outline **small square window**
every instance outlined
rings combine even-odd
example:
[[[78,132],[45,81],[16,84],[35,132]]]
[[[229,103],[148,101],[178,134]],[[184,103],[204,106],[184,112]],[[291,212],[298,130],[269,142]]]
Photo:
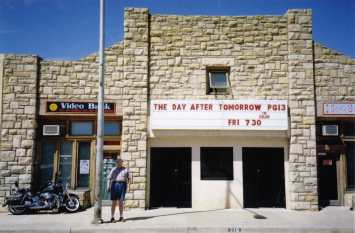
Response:
[[[201,180],[233,180],[233,147],[201,147],[200,151],[201,161]]]
[[[119,122],[111,121],[106,122],[105,120],[104,127],[104,135],[107,136],[116,136],[120,135],[120,124]]]
[[[228,86],[228,77],[226,72],[211,72],[209,73],[210,77],[210,88],[227,88]]]
[[[228,92],[229,86],[230,88],[229,81],[229,69],[225,68],[217,68],[219,69],[208,68],[207,71],[208,77],[207,94],[214,93],[220,93],[220,92],[224,93]]]
[[[90,122],[72,122],[71,125],[71,135],[78,136],[88,136],[93,135],[93,126],[92,122],[88,121]]]

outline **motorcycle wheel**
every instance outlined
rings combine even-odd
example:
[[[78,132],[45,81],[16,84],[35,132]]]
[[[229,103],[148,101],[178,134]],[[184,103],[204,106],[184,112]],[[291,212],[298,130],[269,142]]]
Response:
[[[24,213],[25,213],[26,209],[25,207],[15,207],[11,205],[8,205],[8,209],[11,214],[16,215],[20,215]]]
[[[71,195],[70,194],[69,198],[66,199],[65,203],[65,207],[66,211],[72,213],[78,211],[80,207],[80,202],[78,198],[78,197]]]

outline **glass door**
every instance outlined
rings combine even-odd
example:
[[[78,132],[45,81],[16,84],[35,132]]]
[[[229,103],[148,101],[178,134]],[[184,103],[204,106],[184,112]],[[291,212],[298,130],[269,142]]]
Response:
[[[91,147],[91,143],[87,141],[79,141],[78,144],[78,165],[77,170],[78,174],[77,179],[77,187],[89,187],[89,182],[90,178],[89,173],[90,175],[90,161]]]
[[[63,182],[63,184],[69,183],[69,185],[71,181],[72,165],[72,144],[74,144],[70,141],[65,141],[60,144],[59,169],[59,172],[58,177],[60,182]]]
[[[52,181],[53,175],[53,171],[54,165],[53,167],[56,151],[56,143],[50,142],[43,142],[42,145],[42,149],[40,167],[40,187],[42,187],[48,183],[50,181]]]

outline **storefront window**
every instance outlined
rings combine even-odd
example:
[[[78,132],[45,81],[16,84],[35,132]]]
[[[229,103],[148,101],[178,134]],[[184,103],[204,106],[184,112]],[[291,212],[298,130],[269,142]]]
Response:
[[[57,144],[53,143],[46,142],[42,144],[42,151],[40,169],[40,185],[41,187],[51,181],[53,176],[53,164],[55,156],[56,149],[56,145]]]
[[[55,179],[60,182],[68,183],[71,189],[82,188],[89,188],[95,177],[90,173],[92,169],[90,167],[92,156],[92,151],[91,146],[93,142],[95,134],[95,129],[96,121],[92,118],[87,118],[69,117],[64,119],[41,119],[40,125],[58,125],[62,130],[60,135],[51,135],[41,134],[41,143],[39,147],[40,153],[37,158],[39,162],[38,170],[36,172],[36,188],[39,188],[51,181]],[[104,146],[111,150],[120,150],[120,140],[122,124],[120,120],[111,118],[105,122],[104,133],[106,137]]]
[[[59,170],[59,175],[60,181],[64,182],[65,183],[69,182],[70,184],[71,179],[72,159],[72,142],[68,141],[64,141],[66,142],[61,143],[60,150]]]
[[[201,180],[233,180],[233,147],[201,147],[200,151],[201,153]]]
[[[355,190],[355,150],[355,142],[347,142],[346,144],[346,148],[347,166],[347,185],[349,190]]]
[[[90,163],[90,149],[91,143],[89,142],[79,142],[78,155],[79,156],[78,163],[78,187],[89,187],[89,183]]]
[[[116,136],[120,135],[120,126],[119,122],[109,121],[107,122],[105,122],[104,127],[104,135],[107,136]]]
[[[88,121],[89,122],[75,122],[75,121],[71,123],[71,135],[78,136],[89,136],[93,134],[93,126],[92,122]]]

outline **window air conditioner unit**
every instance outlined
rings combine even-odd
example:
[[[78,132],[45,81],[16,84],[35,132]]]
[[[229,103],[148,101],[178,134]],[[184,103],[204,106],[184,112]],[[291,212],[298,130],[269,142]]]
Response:
[[[338,125],[323,125],[322,128],[322,135],[325,136],[338,136]]]
[[[43,135],[46,136],[59,136],[60,134],[60,125],[43,125]]]

